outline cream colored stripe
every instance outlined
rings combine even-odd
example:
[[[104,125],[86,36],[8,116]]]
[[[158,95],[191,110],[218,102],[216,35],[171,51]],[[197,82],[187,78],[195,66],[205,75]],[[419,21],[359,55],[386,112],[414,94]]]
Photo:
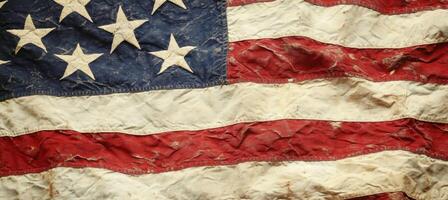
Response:
[[[79,169],[69,168],[57,168],[41,173],[4,177],[0,178],[0,199],[70,199],[149,199],[218,199],[340,199],[386,192],[403,191],[413,198],[426,200],[441,199],[448,199],[448,162],[430,158],[422,155],[418,155],[403,151],[387,151],[334,161],[316,162],[305,162],[301,161],[287,162],[251,162],[228,166],[198,167],[165,173],[134,176],[102,169],[88,168]]]
[[[0,102],[0,134],[12,136],[43,130],[65,129],[76,130],[82,132],[121,132],[131,134],[149,134],[169,131],[186,130],[197,130],[220,127],[242,122],[263,121],[282,119],[309,119],[343,121],[385,121],[403,118],[413,118],[426,121],[448,123],[448,85],[425,84],[407,81],[373,82],[356,78],[336,78],[307,81],[298,83],[278,84],[241,83],[200,89],[188,89],[162,90],[129,94],[125,93],[108,95],[71,97],[37,96],[22,97]]]
[[[242,40],[268,38],[277,38],[287,36],[305,36],[323,42],[358,48],[396,48],[426,44],[443,42],[448,41],[448,10],[441,10],[423,11],[409,14],[391,15],[383,15],[373,10],[359,6],[353,5],[342,5],[330,7],[324,7],[318,6],[299,0],[277,0],[273,2],[267,2],[227,8],[229,40],[233,42]]]

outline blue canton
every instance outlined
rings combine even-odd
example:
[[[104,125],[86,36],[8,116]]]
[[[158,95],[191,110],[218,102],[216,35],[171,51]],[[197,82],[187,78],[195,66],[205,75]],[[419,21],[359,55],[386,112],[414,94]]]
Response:
[[[96,95],[123,92],[137,92],[161,89],[188,88],[202,88],[225,83],[226,75],[226,65],[227,43],[226,0],[85,0],[76,2],[87,2],[85,6],[79,6],[73,9],[69,6],[64,7],[62,2],[71,0],[8,0],[0,9],[0,100],[29,95],[75,96],[82,95]],[[120,10],[124,19],[135,26],[120,26],[118,22]]]

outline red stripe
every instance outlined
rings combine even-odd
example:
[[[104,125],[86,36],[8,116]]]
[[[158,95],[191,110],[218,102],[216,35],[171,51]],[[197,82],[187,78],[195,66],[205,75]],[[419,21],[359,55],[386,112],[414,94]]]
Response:
[[[332,160],[390,149],[394,150],[399,149],[423,154],[440,159],[448,159],[448,124],[437,124],[418,121],[411,119],[405,119],[389,122],[364,123],[354,122],[333,123],[325,121],[293,120],[237,124],[231,126],[199,131],[184,131],[145,136],[135,136],[116,133],[109,133],[83,134],[72,131],[44,131],[32,134],[15,137],[0,137],[0,172],[2,176],[9,175],[39,172],[60,166],[73,167],[99,167],[130,174],[140,174],[152,172],[161,172],[197,166],[234,164],[247,161],[314,160]]]
[[[304,0],[313,4],[327,7],[339,5],[356,5],[372,9],[383,14],[398,14],[411,13],[419,11],[439,9],[444,9],[448,8],[448,1],[440,0]],[[273,0],[228,0],[228,6],[239,6],[253,3],[262,2],[275,1]]]
[[[228,0],[228,6],[230,7],[235,6],[239,6],[249,4],[260,2],[266,2],[275,1],[273,0]]]
[[[408,197],[405,193],[401,192],[396,192],[392,193],[385,193],[373,195],[363,197],[353,198],[349,200],[412,200],[412,198]]]
[[[251,40],[235,42],[230,44],[228,58],[228,70],[227,75],[230,82],[250,81],[255,82],[270,82],[283,83],[288,81],[298,81],[318,78],[337,77],[360,77],[375,81],[405,80],[446,84],[448,80],[448,43],[433,44],[397,49],[363,49],[349,48],[336,45],[322,43],[308,38],[300,37],[283,37],[285,38]]]
[[[409,13],[426,10],[443,9],[448,8],[448,1],[444,0],[306,0],[306,1],[316,5],[325,6],[332,6],[344,4],[351,5],[356,5],[369,8],[377,11],[384,14],[398,14]]]

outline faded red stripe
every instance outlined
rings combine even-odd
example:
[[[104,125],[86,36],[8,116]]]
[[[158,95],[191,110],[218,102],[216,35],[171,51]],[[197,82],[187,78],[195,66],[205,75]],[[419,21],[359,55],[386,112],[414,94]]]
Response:
[[[413,200],[412,198],[408,197],[405,193],[401,192],[395,192],[391,193],[387,193],[377,194],[363,197],[353,198],[349,200]]]
[[[325,6],[327,7],[339,5],[356,5],[372,9],[377,11],[383,14],[398,14],[411,13],[419,11],[439,9],[444,9],[448,8],[448,1],[444,0],[304,0],[310,3],[321,6]],[[228,0],[228,6],[239,6],[253,3],[275,1],[273,0]]]
[[[411,13],[419,11],[428,10],[440,9],[444,9],[448,8],[448,1],[444,0],[304,0],[316,5],[325,6],[332,6],[344,4],[349,5],[356,5],[369,8],[377,11],[384,14],[396,14]]]
[[[84,134],[73,131],[43,131],[32,134],[15,137],[0,137],[0,172],[1,176],[44,171],[58,166],[73,167],[92,167],[105,168],[123,173],[136,174],[162,172],[198,166],[235,164],[246,161],[274,161],[297,160],[313,161],[324,160],[334,160],[351,156],[387,150],[406,150],[441,159],[448,159],[448,125],[423,122],[410,119],[405,119],[396,121],[371,123],[314,121],[308,120],[285,120],[266,122],[236,124],[231,126],[199,131],[184,131],[145,136],[137,136],[115,133],[104,133]]]
[[[266,2],[275,1],[273,0],[228,0],[228,6],[230,7],[235,6],[239,6],[249,4],[261,2]]]
[[[320,78],[337,77],[360,77],[375,81],[405,80],[446,84],[448,80],[448,43],[433,44],[397,49],[365,49],[349,48],[336,45],[322,43],[305,37],[286,37],[275,39],[263,39],[242,41],[231,43],[229,47],[227,77],[230,82],[250,81],[255,82],[271,82],[282,83],[290,81],[297,81]]]

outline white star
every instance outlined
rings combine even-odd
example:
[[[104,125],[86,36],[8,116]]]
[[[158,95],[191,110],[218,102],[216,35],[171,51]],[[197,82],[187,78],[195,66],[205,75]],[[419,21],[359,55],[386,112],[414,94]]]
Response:
[[[91,22],[93,22],[85,7],[91,0],[54,0],[55,2],[63,7],[60,17],[59,22],[61,22],[65,17],[74,12],[78,13],[79,14],[84,17]]]
[[[46,48],[42,41],[42,38],[46,36],[49,32],[50,32],[55,29],[53,28],[36,28],[34,24],[33,23],[31,15],[28,15],[25,21],[24,29],[19,30],[19,29],[10,30],[6,30],[10,33],[19,37],[20,37],[20,39],[15,50],[16,55],[20,49],[27,44],[33,44],[41,48],[46,52],[47,52]]]
[[[8,1],[2,1],[4,2],[0,2],[0,8],[2,8],[2,6]]]
[[[168,1],[184,9],[187,9],[184,3],[183,4],[183,0],[155,0],[155,1],[151,15],[153,15],[157,9],[161,7],[164,3]]]
[[[108,32],[109,32],[115,35],[114,36],[110,53],[112,53],[115,49],[121,42],[126,41],[133,45],[139,49],[141,49],[139,44],[135,36],[134,31],[134,30],[140,26],[144,23],[148,21],[149,20],[138,20],[128,21],[128,20],[120,5],[118,10],[116,22],[115,24],[106,25],[99,27],[99,28],[103,29]]]
[[[94,80],[95,80],[94,74],[93,73],[90,68],[89,63],[93,62],[95,60],[103,54],[84,54],[79,44],[77,44],[76,48],[72,54],[73,55],[54,55],[61,59],[68,63],[68,64],[63,76],[59,79],[63,79],[69,76],[78,70],[82,71],[83,72],[87,75]]]
[[[173,35],[171,33],[169,45],[167,50],[160,51],[154,52],[148,52],[151,54],[160,58],[164,60],[164,61],[158,74],[162,73],[170,67],[174,65],[176,65],[192,73],[194,73],[186,61],[184,57],[192,50],[197,47],[193,46],[185,46],[180,48],[177,43]]]

